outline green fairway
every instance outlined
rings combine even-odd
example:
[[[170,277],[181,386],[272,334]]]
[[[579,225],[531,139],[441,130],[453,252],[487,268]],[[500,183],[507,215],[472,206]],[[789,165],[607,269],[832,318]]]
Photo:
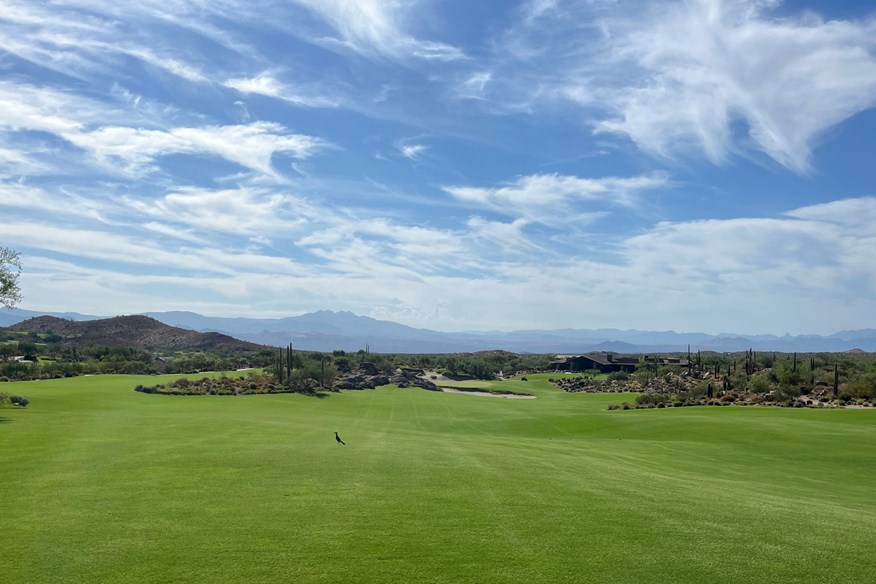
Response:
[[[523,380],[466,385],[536,394],[538,399],[518,400],[393,388],[335,393],[323,399],[290,394],[231,397],[152,396],[132,391],[136,386],[175,378],[104,376],[0,384],[0,391],[29,397],[28,409],[0,409],[0,579],[5,583],[310,582],[546,582],[860,583],[873,581],[876,559],[876,411],[729,407],[607,411],[607,405],[632,398],[609,394],[563,394],[539,375]],[[348,446],[334,443],[337,430]]]

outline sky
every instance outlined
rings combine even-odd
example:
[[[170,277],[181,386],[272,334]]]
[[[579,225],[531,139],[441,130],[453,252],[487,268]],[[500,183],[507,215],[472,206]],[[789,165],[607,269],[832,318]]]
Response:
[[[876,326],[876,9],[871,1],[687,0],[137,0],[0,0],[0,244],[21,252],[23,309],[113,315],[184,309],[211,316],[280,317],[337,309],[434,330],[457,331],[611,327],[678,331],[819,334]]]

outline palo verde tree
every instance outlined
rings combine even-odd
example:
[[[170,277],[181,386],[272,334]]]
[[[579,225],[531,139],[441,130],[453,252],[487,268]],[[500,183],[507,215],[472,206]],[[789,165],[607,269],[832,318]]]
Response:
[[[14,307],[21,299],[20,289],[18,281],[21,269],[21,265],[18,252],[8,248],[0,246],[0,305],[9,308]]]

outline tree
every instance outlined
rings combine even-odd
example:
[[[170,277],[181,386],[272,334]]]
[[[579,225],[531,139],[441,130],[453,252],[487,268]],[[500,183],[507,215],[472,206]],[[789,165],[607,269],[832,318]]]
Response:
[[[21,296],[18,281],[21,269],[21,265],[18,252],[8,248],[0,246],[0,305],[8,308],[12,308],[21,300]]]

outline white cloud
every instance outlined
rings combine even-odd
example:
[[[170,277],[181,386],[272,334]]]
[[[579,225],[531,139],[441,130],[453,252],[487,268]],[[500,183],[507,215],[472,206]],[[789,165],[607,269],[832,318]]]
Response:
[[[543,246],[536,244],[524,231],[530,221],[520,218],[511,222],[491,221],[477,216],[469,217],[466,225],[470,231],[468,236],[479,253],[491,259],[512,255],[522,262],[534,256],[546,259],[555,255]]]
[[[497,46],[489,94],[490,109],[538,112],[572,106],[596,132],[626,137],[644,151],[665,158],[704,157],[716,164],[726,164],[736,156],[766,156],[797,174],[812,170],[812,152],[829,130],[876,104],[876,19],[825,20],[811,11],[801,12],[792,3],[779,15],[779,0],[663,0],[648,3],[583,0],[562,2],[534,1],[527,3]]]
[[[601,214],[601,210],[592,207],[582,210],[577,208],[576,203],[587,202],[613,206],[630,206],[643,192],[667,187],[670,180],[664,173],[655,173],[650,175],[629,178],[611,177],[595,179],[553,174],[543,174],[520,177],[512,183],[501,187],[475,187],[455,186],[445,187],[444,190],[460,201],[483,207],[508,215],[515,215],[545,224],[570,221],[580,221],[594,218],[594,211]]]
[[[486,91],[488,86],[492,80],[493,74],[491,71],[481,71],[470,75],[456,86],[454,93],[456,98],[482,100],[486,99]]]
[[[872,236],[876,235],[876,197],[862,197],[835,201],[807,206],[787,212],[785,215],[800,219],[827,223],[841,228],[844,232],[848,231],[855,235],[867,235]]]
[[[143,228],[163,236],[165,236],[200,245],[205,245],[207,240],[195,234],[192,230],[180,228],[175,226],[158,222],[151,221],[142,224]]]
[[[307,203],[300,199],[291,196],[256,188],[242,187],[233,189],[215,190],[193,188],[177,189],[157,200],[128,199],[127,204],[141,214],[156,218],[165,223],[183,224],[197,231],[209,233],[225,233],[252,236],[266,233],[270,234],[281,233],[291,237],[317,213],[309,209]]]
[[[271,72],[263,72],[253,77],[243,77],[229,79],[223,84],[242,93],[262,95],[286,101],[296,105],[311,107],[338,107],[343,100],[331,91],[311,87],[301,88],[282,82]]]
[[[20,245],[71,256],[146,266],[160,265],[180,268],[201,270],[201,266],[189,256],[164,249],[145,240],[137,239],[114,233],[92,229],[77,229],[33,222],[3,223],[0,228],[8,239],[15,241]]]
[[[10,82],[0,82],[0,132],[34,131],[50,133],[82,149],[106,169],[135,176],[155,170],[158,158],[173,154],[210,154],[271,177],[279,176],[272,165],[272,157],[280,152],[301,160],[334,146],[316,137],[294,133],[278,123],[258,122],[238,125],[154,128],[153,107],[143,116],[135,106],[140,102],[134,98],[134,109],[124,109],[54,89]],[[11,136],[5,136],[7,144],[20,141]],[[21,164],[27,160],[23,153],[17,158]],[[131,127],[141,122],[147,127]],[[6,149],[0,141],[0,149]]]
[[[62,217],[68,220],[73,217],[85,218],[102,222],[106,221],[106,214],[110,211],[110,207],[101,200],[96,198],[89,198],[68,190],[61,190],[57,192],[51,192],[44,189],[20,183],[0,183],[0,207],[5,207],[16,210],[35,211],[41,214]]]
[[[428,150],[428,146],[421,144],[399,144],[397,148],[401,154],[405,157],[415,161],[419,160],[421,154]]]
[[[799,208],[777,217],[663,222],[640,234],[616,240],[614,262],[580,250],[563,253],[543,250],[527,231],[531,224],[520,218],[506,224],[473,216],[457,230],[416,226],[384,219],[331,215],[296,246],[308,250],[321,261],[307,264],[253,250],[222,249],[213,235],[210,246],[199,242],[200,231],[182,231],[184,247],[169,236],[172,224],[148,225],[142,234],[68,228],[30,222],[7,222],[0,226],[7,243],[26,250],[40,250],[73,260],[59,261],[28,252],[25,258],[29,271],[22,277],[34,302],[49,304],[51,284],[85,292],[71,294],[69,309],[108,313],[138,310],[188,307],[211,313],[261,314],[333,308],[398,317],[410,324],[448,329],[587,327],[694,328],[707,331],[768,332],[778,330],[825,332],[860,325],[860,314],[872,314],[876,306],[876,271],[871,258],[876,241],[869,218],[876,210],[876,198],[861,198]],[[281,234],[272,244],[287,254],[295,253]],[[834,305],[830,311],[822,310],[827,299]],[[289,297],[297,298],[293,309],[286,301]],[[435,317],[435,306],[442,306],[440,317]]]
[[[417,2],[409,0],[292,0],[322,17],[338,34],[339,39],[326,39],[363,54],[397,58],[413,57],[426,60],[451,61],[465,58],[464,53],[460,49],[444,43],[418,39],[411,35],[407,29],[405,19],[415,12]]]
[[[32,130],[47,132],[55,134],[73,133],[81,130],[85,124],[99,119],[102,113],[114,117],[111,109],[92,100],[62,91],[7,81],[0,81],[0,127],[13,131]]]
[[[643,149],[668,157],[701,149],[712,162],[723,163],[741,146],[734,135],[733,123],[744,122],[755,147],[796,173],[810,170],[811,151],[825,131],[859,112],[876,105],[876,21],[825,21],[811,13],[795,18],[772,18],[768,11],[778,3],[749,0],[698,0],[659,4],[615,31],[607,41],[613,52],[613,69],[623,72],[624,77],[607,80],[613,87],[600,96],[612,104],[616,114],[596,125],[599,131],[626,135]]]
[[[159,54],[150,49],[139,47],[119,47],[118,50],[123,53],[136,58],[157,68],[161,69],[181,78],[196,83],[207,83],[211,80],[198,66],[167,54]],[[111,49],[111,45],[107,46],[102,44],[98,47],[102,52]]]
[[[137,43],[138,33],[120,34],[121,23],[94,12],[69,12],[63,17],[59,11],[45,10],[32,4],[26,5],[14,3],[10,6],[4,6],[5,13],[0,21],[0,47],[21,58],[46,68],[84,78],[116,63],[120,57],[130,57],[189,81],[199,83],[209,82],[201,68],[182,59],[170,49],[156,49]]]
[[[19,145],[17,149],[7,148],[0,144],[0,177],[25,176],[33,176],[50,172],[53,168],[51,164],[39,160]]]
[[[277,153],[287,153],[297,158],[306,158],[330,145],[315,137],[291,133],[279,123],[255,122],[244,125],[212,126],[181,128],[174,128],[168,131],[139,129],[128,127],[105,127],[87,132],[62,134],[67,140],[92,154],[101,163],[109,167],[121,166],[124,172],[135,175],[155,169],[152,165],[157,158],[171,154],[212,154],[271,177],[277,175],[272,166],[272,156]]]

